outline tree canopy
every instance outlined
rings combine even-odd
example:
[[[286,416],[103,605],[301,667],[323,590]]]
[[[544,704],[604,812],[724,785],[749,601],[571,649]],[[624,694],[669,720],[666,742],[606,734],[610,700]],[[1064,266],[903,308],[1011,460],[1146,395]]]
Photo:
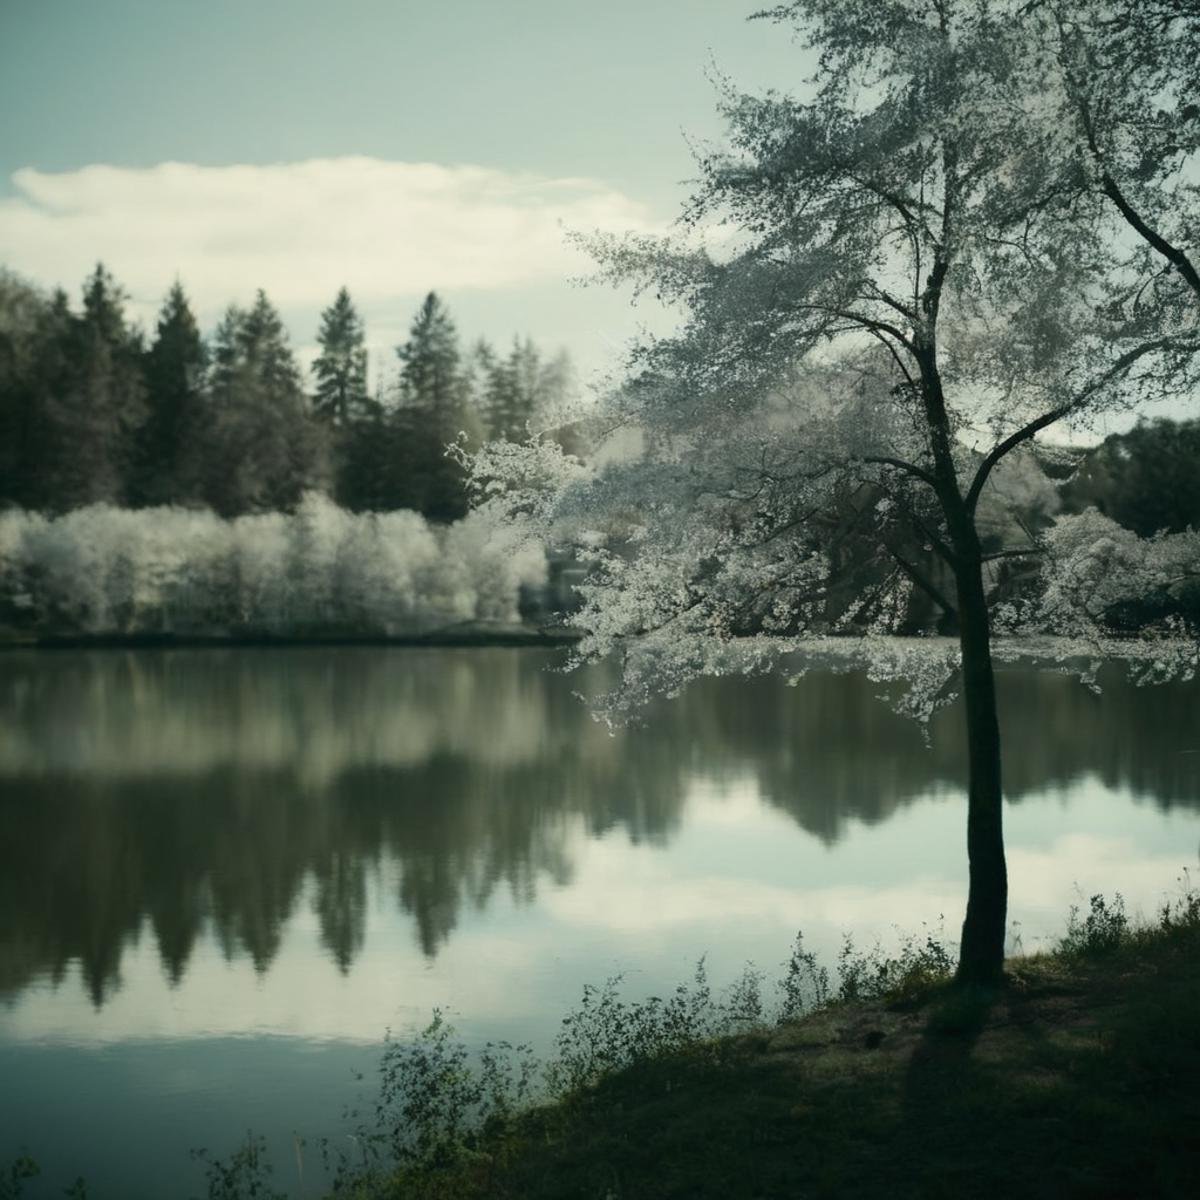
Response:
[[[262,290],[249,308],[232,305],[206,340],[182,282],[176,281],[165,295],[148,347],[140,331],[127,319],[125,292],[101,264],[85,281],[82,311],[74,310],[64,292],[49,295],[0,267],[0,505],[63,513],[89,504],[209,506],[225,515],[293,508],[306,489],[326,489],[339,504],[358,512],[411,508],[440,521],[463,515],[467,506],[461,467],[445,454],[463,429],[476,441],[489,420],[523,435],[526,422],[561,405],[571,384],[566,356],[546,357],[528,337],[501,359],[488,349],[465,360],[446,305],[435,294],[422,304],[398,369],[389,378],[380,371],[374,396],[368,392],[366,337],[361,317],[344,286],[322,314],[310,388],[292,349],[281,317]]]
[[[754,95],[721,85],[727,144],[701,149],[696,187],[671,238],[589,239],[604,279],[634,285],[684,312],[678,332],[633,346],[623,385],[602,398],[603,419],[625,439],[590,469],[541,442],[489,448],[475,460],[475,475],[504,519],[533,518],[540,531],[587,548],[596,567],[584,591],[582,660],[617,653],[625,672],[613,708],[626,712],[656,691],[676,692],[697,673],[730,669],[727,647],[742,635],[895,630],[919,588],[959,634],[958,654],[874,653],[872,670],[914,683],[919,713],[963,690],[969,755],[968,849],[971,883],[959,971],[965,979],[993,979],[1002,964],[1006,906],[999,735],[991,654],[999,585],[1017,562],[1041,557],[1054,543],[1020,517],[1020,496],[1002,478],[1042,431],[1126,411],[1147,398],[1184,397],[1194,385],[1200,338],[1186,270],[1148,239],[1112,195],[1088,139],[1071,58],[1084,25],[1079,8],[968,0],[797,0],[762,13],[818,52],[819,68],[802,96]],[[1195,197],[1149,173],[1136,196],[1145,212],[1167,213]],[[876,570],[849,605],[835,603],[843,559],[860,564],[867,552]],[[1093,90],[1134,111],[1137,81],[1115,82],[1098,66]],[[1196,228],[1194,206],[1168,227],[1177,240]],[[760,636],[743,659],[765,662],[770,649]],[[1027,624],[1046,609],[1010,606]]]

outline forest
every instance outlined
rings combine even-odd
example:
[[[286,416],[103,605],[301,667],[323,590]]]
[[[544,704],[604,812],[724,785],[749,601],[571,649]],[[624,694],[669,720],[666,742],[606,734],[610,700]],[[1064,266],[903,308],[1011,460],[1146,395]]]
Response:
[[[169,288],[151,339],[127,319],[125,294],[102,264],[85,280],[79,312],[61,289],[48,296],[10,272],[0,272],[0,627],[40,635],[87,635],[406,636],[475,621],[509,622],[572,602],[561,587],[548,594],[545,554],[471,514],[467,471],[448,446],[541,439],[569,456],[587,458],[586,421],[568,421],[576,388],[567,354],[547,355],[527,336],[501,354],[481,340],[464,350],[447,307],[434,292],[423,300],[391,372],[369,391],[363,324],[345,288],[322,313],[318,352],[306,381],[281,319],[262,290],[248,310],[230,305],[210,339],[203,336],[181,283]],[[1026,535],[1056,546],[1056,579],[1047,579],[1034,559],[993,563],[989,585],[1010,601],[1064,587],[1086,593],[1109,627],[1124,631],[1164,616],[1200,614],[1191,532],[1200,526],[1200,422],[1157,419],[1110,436],[1089,450],[1052,445],[1011,458],[981,497],[981,528],[988,548]],[[885,548],[861,535],[860,522],[882,499],[877,487],[846,495],[816,532],[836,565],[828,602],[830,627],[876,621],[893,576],[902,570],[923,580],[891,623],[895,632],[953,631],[929,595],[951,586],[939,557],[901,527]],[[1161,586],[1134,596],[1101,582],[1127,576],[1130,556],[1141,558]],[[762,614],[749,609],[737,631],[750,634],[765,628]]]
[[[465,351],[445,304],[432,292],[422,302],[391,372],[369,393],[363,324],[345,288],[322,315],[317,355],[307,382],[279,315],[262,290],[249,308],[229,307],[209,340],[203,336],[181,283],[171,286],[150,339],[126,317],[126,295],[102,264],[86,280],[78,312],[61,289],[48,296],[11,273],[0,272],[0,625],[28,633],[75,634],[409,635],[474,621],[517,622],[521,597],[545,582],[544,556],[470,520],[462,465],[446,451],[452,441],[471,449],[483,439],[523,439],[531,422],[551,421],[573,387],[567,354],[545,355],[530,338],[516,339],[504,354],[480,340]],[[580,449],[577,432],[555,431],[566,449]]]
[[[464,432],[469,446],[486,438],[523,440],[530,421],[545,425],[562,406],[573,385],[566,352],[547,356],[526,336],[501,354],[483,340],[464,349],[448,309],[431,291],[413,318],[408,339],[396,349],[396,370],[380,374],[374,395],[369,390],[363,321],[344,287],[322,315],[310,383],[305,379],[280,316],[262,289],[248,308],[230,304],[210,339],[203,336],[181,282],[171,285],[150,338],[127,319],[125,292],[101,263],[85,281],[78,312],[61,289],[48,296],[10,272],[0,270],[0,506],[55,514],[97,503],[134,508],[173,505],[208,508],[222,517],[294,509],[304,492],[317,489],[351,512],[409,509],[440,523],[466,515],[462,468],[444,450]]]

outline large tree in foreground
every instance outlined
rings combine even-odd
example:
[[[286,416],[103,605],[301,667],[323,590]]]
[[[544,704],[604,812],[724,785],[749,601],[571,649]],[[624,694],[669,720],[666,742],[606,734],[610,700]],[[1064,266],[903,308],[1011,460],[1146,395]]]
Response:
[[[724,94],[729,145],[700,155],[698,184],[674,239],[597,240],[592,246],[611,280],[635,283],[687,314],[677,334],[635,346],[624,383],[603,399],[609,428],[628,431],[593,470],[563,457],[548,443],[492,446],[474,460],[475,473],[500,511],[590,547],[598,569],[584,594],[582,658],[618,653],[625,667],[620,705],[676,690],[697,674],[728,668],[731,643],[762,663],[780,641],[737,635],[892,630],[914,587],[924,590],[959,634],[956,654],[911,652],[873,638],[872,671],[906,677],[916,687],[918,712],[949,695],[942,667],[959,670],[969,762],[967,836],[970,882],[958,973],[965,982],[994,981],[1002,971],[1007,905],[1000,738],[993,673],[994,604],[1002,574],[1055,544],[1031,529],[1013,544],[997,533],[1023,527],[986,516],[1009,498],[1005,480],[1040,432],[1187,390],[1200,341],[1194,310],[1180,304],[1174,279],[1141,279],[1147,260],[1129,250],[1127,216],[1078,171],[1079,144],[1061,118],[1072,97],[1063,46],[1029,41],[1048,17],[1038,6],[1000,0],[798,0],[767,12],[820,55],[807,96]],[[876,569],[854,604],[832,611],[842,547],[851,541],[875,557]]]

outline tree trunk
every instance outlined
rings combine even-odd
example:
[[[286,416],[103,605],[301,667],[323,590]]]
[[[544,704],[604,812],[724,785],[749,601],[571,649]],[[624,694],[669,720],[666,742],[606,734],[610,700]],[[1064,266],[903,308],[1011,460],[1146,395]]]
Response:
[[[956,572],[969,770],[967,836],[969,871],[969,889],[957,977],[960,982],[992,984],[1002,977],[1007,916],[1007,877],[1003,836],[1000,739],[987,610],[980,561],[975,555],[960,564]]]

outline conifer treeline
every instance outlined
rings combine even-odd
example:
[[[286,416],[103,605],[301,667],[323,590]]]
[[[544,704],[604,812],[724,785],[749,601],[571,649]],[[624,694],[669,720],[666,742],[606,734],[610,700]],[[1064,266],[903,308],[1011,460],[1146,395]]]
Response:
[[[434,520],[454,520],[467,510],[461,469],[444,451],[462,430],[469,438],[523,438],[528,424],[560,405],[570,387],[570,365],[564,353],[547,359],[528,338],[501,355],[482,341],[464,353],[446,307],[434,292],[427,296],[414,318],[393,379],[369,393],[363,325],[345,288],[323,313],[309,392],[278,313],[261,289],[250,308],[228,307],[210,343],[204,339],[179,282],[168,293],[149,343],[124,315],[125,294],[101,264],[84,284],[82,311],[75,312],[61,289],[49,297],[0,269],[0,504],[57,513],[100,501],[134,507],[170,504],[209,507],[224,516],[292,508],[307,489],[321,489],[352,511],[413,509]]]

